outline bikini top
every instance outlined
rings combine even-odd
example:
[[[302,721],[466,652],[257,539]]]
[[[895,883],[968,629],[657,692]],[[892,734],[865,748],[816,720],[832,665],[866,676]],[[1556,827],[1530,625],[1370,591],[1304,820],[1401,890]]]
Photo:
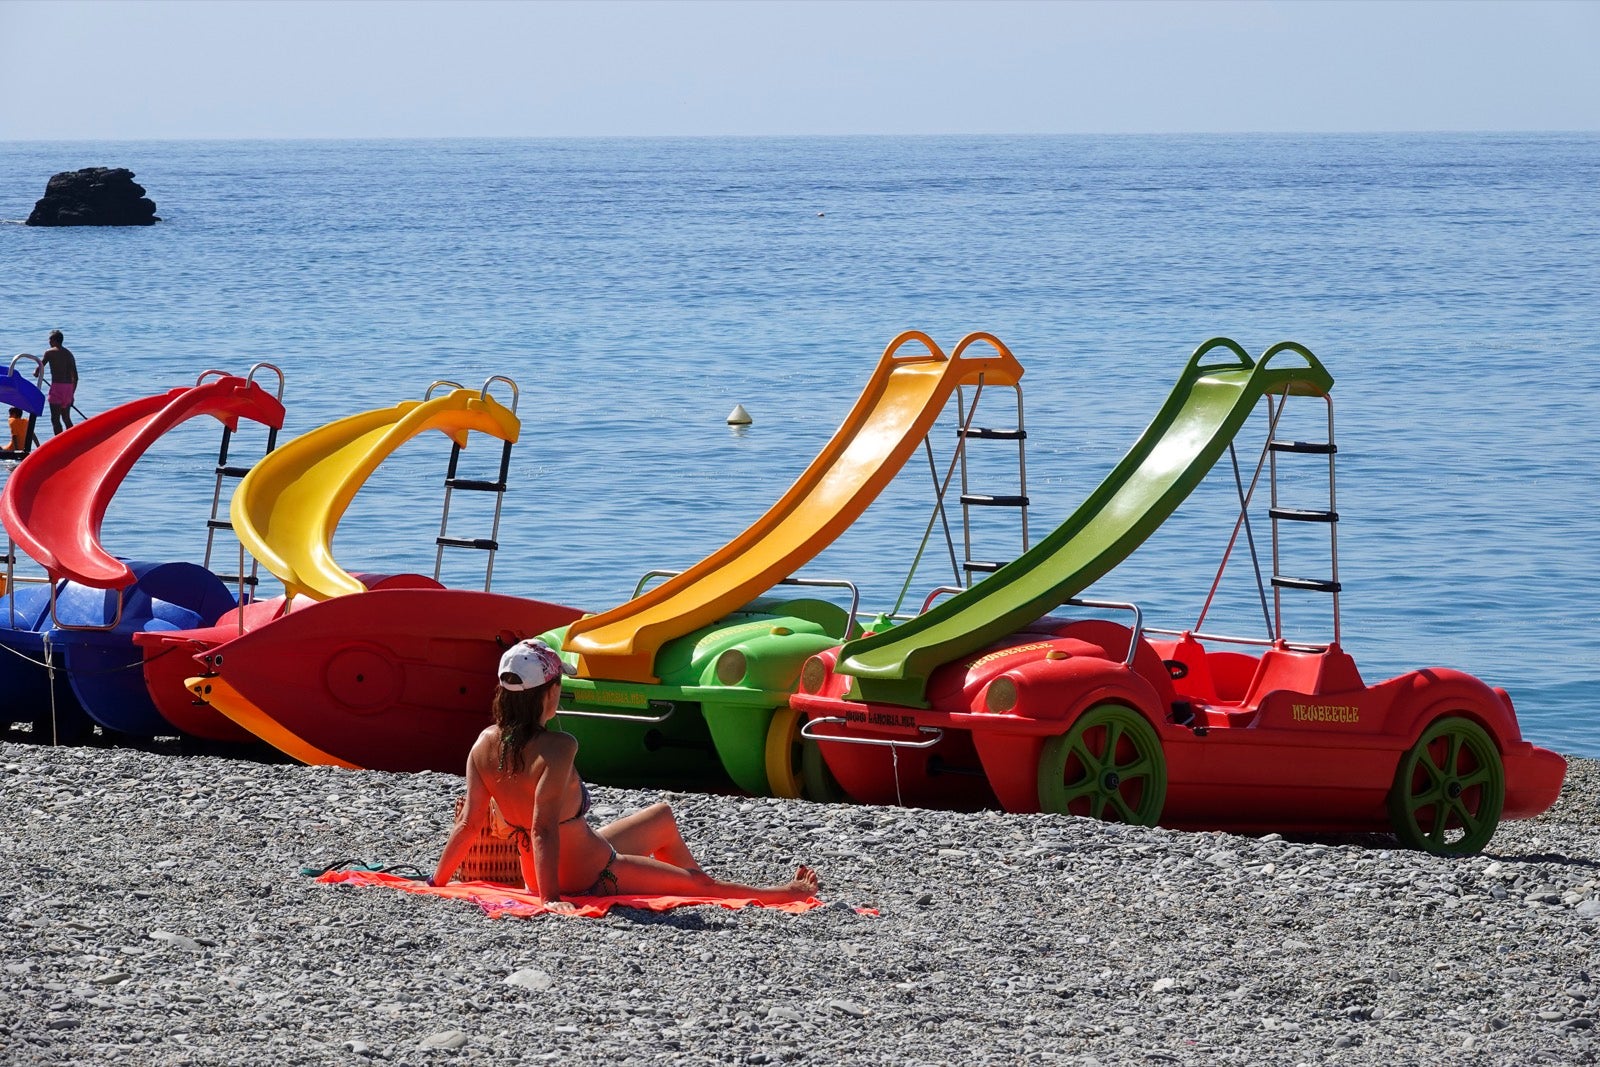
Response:
[[[562,824],[573,822],[584,818],[590,810],[592,804],[590,794],[586,784],[579,778],[580,792],[580,804],[578,810],[572,817],[562,820]]]

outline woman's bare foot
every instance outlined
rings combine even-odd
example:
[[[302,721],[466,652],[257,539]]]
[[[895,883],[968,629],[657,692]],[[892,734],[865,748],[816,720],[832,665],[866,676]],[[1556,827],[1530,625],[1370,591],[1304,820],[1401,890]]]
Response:
[[[796,875],[786,886],[774,887],[774,892],[782,896],[782,902],[789,902],[805,900],[815,896],[820,888],[820,881],[814,869],[802,865],[797,870]]]

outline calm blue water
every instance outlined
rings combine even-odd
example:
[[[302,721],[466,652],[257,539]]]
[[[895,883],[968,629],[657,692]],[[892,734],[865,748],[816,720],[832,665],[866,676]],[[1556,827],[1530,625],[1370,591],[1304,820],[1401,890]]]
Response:
[[[1426,664],[1460,667],[1511,690],[1528,736],[1568,752],[1600,756],[1600,726],[1588,703],[1596,685],[1600,413],[1600,135],[1444,135],[4,144],[0,155],[0,352],[41,351],[49,328],[62,327],[84,373],[78,404],[88,413],[222,369],[271,360],[287,373],[288,434],[421,394],[435,378],[517,380],[525,433],[516,453],[495,588],[601,610],[626,598],[645,569],[690,565],[758,517],[815,455],[856,397],[887,341],[912,326],[949,345],[973,329],[997,333],[1025,364],[1034,537],[1053,529],[1135,440],[1198,342],[1225,333],[1256,353],[1282,338],[1307,344],[1336,375],[1343,637],[1370,681]],[[214,425],[189,424],[137,466],[106,520],[104,542],[125,555],[198,559],[210,497]],[[1231,471],[1224,468],[1162,532],[1092,592],[1141,602],[1155,626],[1193,623],[1231,530]],[[337,554],[350,569],[431,569],[445,447],[441,438],[414,442],[375,476],[342,524]],[[932,503],[922,459],[806,574],[854,578],[870,610],[895,603]],[[53,172],[96,164],[133,168],[167,221],[148,230],[36,229],[19,225]],[[1206,629],[1259,635],[1262,615],[1241,547]],[[1293,632],[1326,636],[1326,597],[1288,601]],[[942,541],[931,545],[908,602],[950,577]],[[735,402],[756,418],[742,433],[723,424]],[[463,562],[448,577],[470,586],[476,575]]]

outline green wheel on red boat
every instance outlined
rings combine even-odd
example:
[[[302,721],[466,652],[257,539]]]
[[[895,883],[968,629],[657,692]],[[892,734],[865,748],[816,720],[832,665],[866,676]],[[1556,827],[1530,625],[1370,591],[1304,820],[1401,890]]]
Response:
[[[1448,716],[1435,720],[1401,758],[1388,801],[1391,823],[1401,842],[1408,847],[1444,856],[1481,852],[1496,831],[1505,800],[1504,766],[1497,747],[1483,727],[1464,717]]]
[[[1081,714],[1067,733],[1049,739],[1042,749],[1038,768],[1038,793],[1042,810],[1146,826],[1155,825],[1162,813],[1167,789],[1167,772],[1160,737],[1144,717],[1126,706],[1101,703]]]
[[[774,715],[766,737],[765,764],[769,785],[774,796],[834,803],[849,799],[829,770],[817,744],[801,737],[799,731],[807,718],[795,708],[781,708]]]

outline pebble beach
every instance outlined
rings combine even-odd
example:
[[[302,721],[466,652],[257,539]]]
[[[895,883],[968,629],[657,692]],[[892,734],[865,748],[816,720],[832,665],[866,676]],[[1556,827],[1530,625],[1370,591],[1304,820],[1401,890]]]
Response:
[[[472,905],[384,889],[323,886],[300,871],[345,860],[430,867],[443,841],[460,778],[275,764],[167,751],[0,743],[0,1005],[0,1063],[11,1065],[584,1063],[781,1064],[1452,1064],[1593,1063],[1599,1056],[1600,835],[1596,832],[1600,763],[1573,759],[1560,802],[1540,819],[1503,825],[1483,855],[1446,859],[1400,850],[1385,836],[1306,840],[1133,828],[1062,816],[948,812],[596,787],[594,817],[605,819],[665,796],[708,871],[744,881],[782,881],[802,861],[820,869],[825,907],[803,914],[699,907],[657,914],[618,908],[605,918],[488,919]]]

